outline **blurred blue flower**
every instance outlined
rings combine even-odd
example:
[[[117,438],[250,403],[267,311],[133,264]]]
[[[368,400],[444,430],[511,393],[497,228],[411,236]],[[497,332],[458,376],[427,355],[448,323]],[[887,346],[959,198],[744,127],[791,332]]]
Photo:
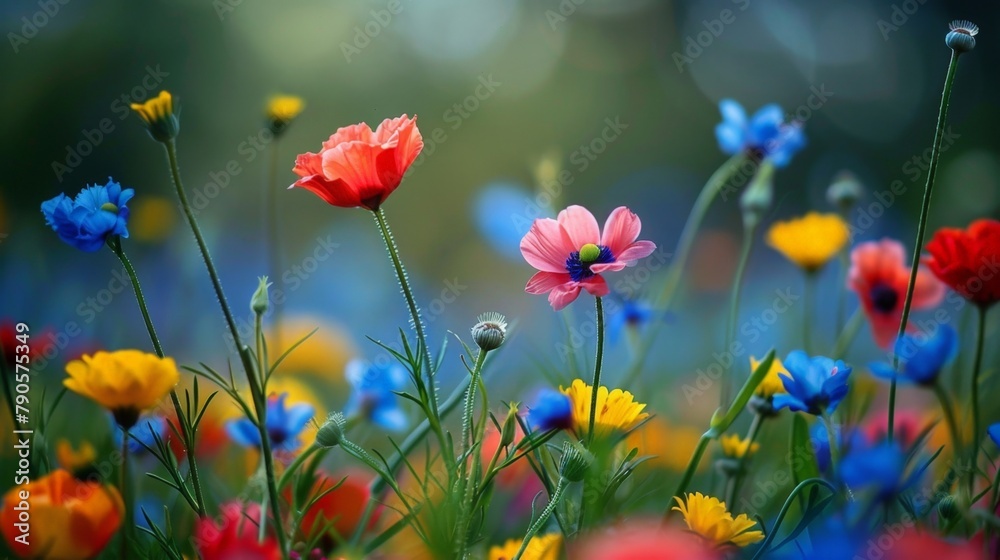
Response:
[[[135,195],[133,189],[124,189],[110,178],[105,186],[91,186],[84,188],[74,200],[62,194],[42,203],[41,208],[47,224],[57,233],[61,240],[83,251],[95,252],[101,249],[110,235],[128,237],[127,222],[129,211],[125,204]]]
[[[361,416],[387,430],[400,431],[407,427],[407,419],[399,404],[395,391],[403,390],[408,382],[408,374],[402,366],[394,362],[386,366],[378,366],[355,358],[346,365],[345,376],[354,389],[344,410],[346,416]]]
[[[743,107],[736,101],[729,99],[720,100],[719,106],[723,121],[716,126],[715,133],[721,152],[732,155],[742,152],[749,154],[753,159],[759,160],[767,158],[777,167],[783,167],[789,163],[793,155],[802,149],[807,143],[800,122],[785,122],[783,111],[778,104],[770,104],[759,109],[749,120]]]
[[[766,557],[775,560],[801,560],[805,558],[812,560],[843,560],[864,557],[864,549],[870,542],[872,535],[864,523],[849,525],[842,514],[819,519],[809,529],[809,539],[813,550],[806,556],[799,546],[787,545],[778,554],[768,553]]]
[[[475,220],[480,233],[495,251],[507,258],[516,262],[522,262],[523,258],[520,251],[520,243],[535,218],[551,217],[551,211],[545,207],[540,207],[529,190],[515,183],[500,181],[491,183],[481,190],[475,200]]]
[[[897,376],[891,365],[886,363],[873,363],[869,366],[874,376],[888,379],[896,378],[902,382],[909,382],[924,386],[933,386],[943,367],[954,358],[958,349],[958,337],[956,331],[948,325],[941,325],[931,337],[906,334],[898,339],[895,345],[895,354],[899,359],[902,369]]]
[[[155,440],[157,436],[161,441],[165,441],[169,436],[170,430],[167,420],[163,416],[153,415],[140,418],[136,425],[129,430],[130,436],[127,443],[130,454],[141,454],[147,452],[147,448],[157,449]],[[114,439],[116,447],[120,448],[124,434],[120,427],[115,423]]]
[[[572,407],[569,397],[562,392],[547,388],[541,390],[536,397],[534,405],[529,408],[528,423],[534,430],[547,431],[553,429],[570,429],[573,425],[573,415]]]
[[[1000,422],[990,425],[987,430],[987,433],[991,440],[998,446],[1000,446]]]
[[[268,397],[266,415],[266,427],[272,450],[293,450],[299,446],[298,437],[314,414],[314,408],[308,404],[299,404],[286,408],[287,392]],[[259,447],[261,443],[259,430],[249,418],[244,418],[229,421],[226,425],[227,432],[233,441],[246,447]]]
[[[845,484],[853,490],[873,489],[878,499],[889,499],[910,487],[918,479],[920,472],[916,471],[906,474],[906,455],[897,444],[887,442],[871,445],[856,446],[848,451],[838,465],[838,475]]]
[[[792,376],[780,375],[787,394],[776,394],[773,401],[775,409],[788,408],[794,411],[803,411],[817,416],[825,412],[832,413],[848,391],[848,379],[852,369],[839,360],[835,361],[823,356],[809,357],[804,351],[796,350],[788,354],[782,364]]]
[[[621,303],[609,317],[607,327],[607,335],[610,343],[615,343],[620,337],[622,332],[626,327],[638,330],[653,319],[654,313],[652,306],[647,301],[624,298]]]
[[[828,433],[825,426],[822,422],[816,422],[811,429],[811,441],[820,472],[826,472],[830,465],[831,457]],[[834,425],[834,436],[838,442],[838,449],[842,455],[851,449],[865,445],[864,435],[860,431],[853,427],[845,429],[840,425]]]

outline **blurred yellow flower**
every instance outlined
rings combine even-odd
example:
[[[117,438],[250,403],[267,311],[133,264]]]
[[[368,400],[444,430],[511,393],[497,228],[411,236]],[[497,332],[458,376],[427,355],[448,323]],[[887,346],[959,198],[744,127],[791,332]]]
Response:
[[[174,139],[179,131],[179,121],[174,112],[173,96],[167,91],[161,91],[159,95],[142,103],[133,103],[129,106],[142,118],[151,136],[157,141],[164,142]]]
[[[673,426],[661,417],[654,417],[629,434],[623,444],[626,452],[634,448],[638,450],[638,455],[652,458],[644,464],[680,472],[683,472],[695,450],[701,435],[699,431],[687,426],[681,425]],[[698,472],[704,471],[709,463],[703,459],[698,466]]]
[[[304,102],[302,98],[290,95],[275,95],[269,99],[265,111],[268,119],[282,127],[285,126],[301,113],[304,108]]]
[[[721,437],[719,440],[723,453],[727,457],[739,459],[744,457],[747,453],[748,448],[751,456],[759,450],[760,444],[755,442],[751,444],[749,439],[743,439],[739,436],[735,434],[729,434]]]
[[[525,560],[559,560],[560,552],[562,541],[562,536],[556,533],[532,537],[520,559]],[[523,539],[509,539],[502,546],[496,545],[489,549],[489,560],[509,560],[513,558],[520,548]]]
[[[746,514],[741,514],[734,519],[732,515],[727,509],[725,503],[715,498],[696,493],[692,494],[688,493],[683,501],[679,496],[674,498],[678,504],[672,510],[681,512],[689,529],[717,546],[735,545],[741,547],[761,541],[765,537],[761,530],[751,530],[757,524],[748,518]]]
[[[161,242],[169,237],[177,222],[177,214],[174,204],[164,197],[148,195],[130,204],[131,216],[129,223],[129,228],[132,238],[145,242]]]
[[[815,212],[809,212],[805,216],[782,222],[775,222],[768,230],[766,236],[767,243],[791,261],[808,272],[816,271],[838,253],[849,240],[848,224],[839,215],[831,213],[823,214]]]
[[[92,356],[86,355],[67,364],[66,370],[69,377],[63,381],[68,389],[93,400],[113,413],[116,421],[124,429],[129,429],[135,424],[141,411],[155,406],[177,383],[180,377],[173,358],[160,358],[155,355],[137,350],[120,350],[112,352],[99,351]]]
[[[272,329],[267,336],[269,352],[275,358],[311,332],[316,331],[291,352],[283,361],[275,373],[275,378],[287,374],[312,374],[320,377],[325,381],[340,386],[344,385],[344,370],[347,363],[357,352],[349,335],[341,325],[316,316],[284,317],[277,329]]]
[[[605,386],[600,386],[597,395],[597,413],[595,417],[595,438],[605,438],[617,432],[625,432],[631,429],[650,416],[648,413],[642,412],[646,405],[635,401],[631,392],[615,389],[611,391]],[[588,436],[592,394],[593,388],[580,379],[575,379],[569,388],[560,388],[570,399],[573,410],[574,431],[582,439]]]
[[[783,374],[790,377],[789,373],[785,368],[779,358],[775,357],[767,373],[755,392],[759,397],[769,398],[776,394],[786,392],[780,375]],[[751,355],[750,362],[751,372],[755,371],[761,362]]]
[[[74,472],[78,471],[93,464],[96,460],[96,451],[92,444],[88,442],[84,442],[80,445],[79,450],[74,449],[71,443],[65,439],[61,439],[57,442],[56,449],[56,455],[57,461],[61,468]]]

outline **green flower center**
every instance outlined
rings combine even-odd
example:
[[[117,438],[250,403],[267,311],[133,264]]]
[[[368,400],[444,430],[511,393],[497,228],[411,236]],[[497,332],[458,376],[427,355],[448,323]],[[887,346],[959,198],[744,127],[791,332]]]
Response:
[[[110,202],[105,202],[99,209],[110,212],[114,214],[118,213],[119,209],[116,205]]]
[[[601,249],[595,244],[588,243],[581,247],[579,253],[579,258],[582,263],[592,263],[597,260],[600,255]]]

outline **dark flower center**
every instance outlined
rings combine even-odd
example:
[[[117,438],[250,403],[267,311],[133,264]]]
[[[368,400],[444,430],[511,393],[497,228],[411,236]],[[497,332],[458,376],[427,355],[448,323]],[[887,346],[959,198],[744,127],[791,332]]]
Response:
[[[600,245],[587,244],[578,251],[573,252],[566,260],[565,266],[568,273],[573,281],[578,282],[582,281],[595,275],[590,269],[591,265],[596,264],[603,264],[615,262],[615,258],[610,249],[606,246]]]
[[[268,428],[267,430],[269,438],[272,444],[276,446],[280,446],[288,439],[288,435],[286,431],[282,428]]]
[[[870,289],[870,296],[874,309],[882,313],[888,313],[894,311],[899,300],[899,293],[893,288],[884,284],[878,284]]]

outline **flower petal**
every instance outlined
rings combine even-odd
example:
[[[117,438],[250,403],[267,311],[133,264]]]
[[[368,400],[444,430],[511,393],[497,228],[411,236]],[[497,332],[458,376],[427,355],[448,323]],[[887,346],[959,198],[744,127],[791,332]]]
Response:
[[[600,229],[597,220],[590,211],[580,205],[571,205],[557,215],[558,222],[565,232],[574,251],[579,250],[584,244],[602,244]]]
[[[578,297],[581,287],[578,285],[569,284],[556,287],[549,293],[548,300],[550,304],[555,311],[561,310],[574,301]]]
[[[564,272],[560,273],[542,271],[535,274],[529,280],[525,288],[526,292],[532,294],[544,294],[560,286],[571,283],[571,279],[569,274]]]
[[[608,247],[617,260],[622,260],[620,254],[635,242],[641,230],[641,222],[637,215],[626,207],[622,206],[617,208],[611,213],[606,221],[600,244]]]
[[[520,247],[522,255],[529,264],[538,270],[550,272],[566,272],[566,260],[574,249],[569,249],[569,242],[557,220],[546,218],[535,220],[527,234],[521,240]]]

